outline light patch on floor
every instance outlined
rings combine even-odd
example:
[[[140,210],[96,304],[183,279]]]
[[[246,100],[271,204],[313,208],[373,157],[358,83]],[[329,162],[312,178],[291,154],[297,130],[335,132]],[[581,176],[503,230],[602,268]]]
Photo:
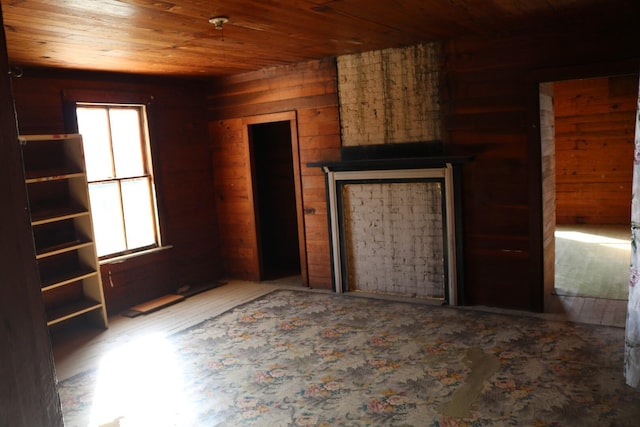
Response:
[[[91,414],[91,426],[134,426],[149,425],[158,426],[191,425],[195,422],[188,416],[195,412],[189,409],[190,402],[185,395],[181,365],[172,345],[162,334],[153,334],[135,340],[109,352],[100,362]]]

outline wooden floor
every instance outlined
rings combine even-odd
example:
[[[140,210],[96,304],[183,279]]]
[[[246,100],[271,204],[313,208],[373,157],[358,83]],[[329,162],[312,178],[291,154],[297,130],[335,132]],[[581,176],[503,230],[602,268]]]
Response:
[[[556,225],[555,234],[555,289],[557,294],[568,296],[584,296],[608,299],[628,299],[629,273],[631,254],[630,225],[602,225],[578,224],[576,225]]]
[[[57,376],[60,381],[82,372],[99,367],[101,359],[112,350],[146,336],[159,333],[166,336],[201,322],[277,289],[295,289],[313,292],[329,292],[320,290],[312,290],[302,287],[299,277],[259,283],[235,280],[227,281],[224,285],[190,297],[185,300],[146,315],[131,318],[118,315],[110,316],[109,329],[79,328],[54,330],[52,334],[52,340]],[[482,307],[467,307],[463,309],[479,310],[538,317],[550,319],[618,326],[624,326],[624,319],[626,311],[626,300],[624,306],[605,302],[603,307],[595,309],[599,302],[588,298],[557,297],[554,313],[533,313]]]
[[[555,286],[562,290],[558,292],[566,295],[552,295],[549,316],[583,323],[625,327],[628,300],[624,299],[608,299],[600,296],[612,294],[610,287],[628,287],[628,272],[630,260],[630,242],[626,251],[619,247],[612,251],[609,245],[591,244],[586,251],[581,241],[571,245],[564,242],[562,246],[562,253],[556,253],[556,265]],[[557,226],[557,230],[595,236],[608,237],[612,242],[623,241],[630,241],[630,228],[626,226],[575,225],[577,226]],[[591,296],[587,290],[582,297],[567,295],[566,289],[582,290],[601,285],[604,289],[596,291]],[[581,289],[580,282],[591,282]]]

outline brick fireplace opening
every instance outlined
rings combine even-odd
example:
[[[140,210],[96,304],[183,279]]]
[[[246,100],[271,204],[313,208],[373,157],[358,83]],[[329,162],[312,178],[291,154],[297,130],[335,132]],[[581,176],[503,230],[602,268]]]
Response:
[[[335,292],[365,292],[433,300],[456,306],[461,300],[462,286],[461,268],[462,256],[460,233],[461,227],[458,190],[461,181],[457,166],[465,160],[459,157],[433,156],[434,157],[354,160],[309,165],[322,167],[326,178],[329,215],[333,281]]]
[[[338,212],[339,231],[342,235],[345,286],[347,291],[363,291],[444,300],[448,273],[445,252],[449,243],[446,239],[447,229],[444,213],[443,181],[435,178],[426,180],[412,180],[408,182],[398,182],[387,180],[380,182],[361,181],[357,182],[343,182],[339,184],[339,203],[342,207]]]

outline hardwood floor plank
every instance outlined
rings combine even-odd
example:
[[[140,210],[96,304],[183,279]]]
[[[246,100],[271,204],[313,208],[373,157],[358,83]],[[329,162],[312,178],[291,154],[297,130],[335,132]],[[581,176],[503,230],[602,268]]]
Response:
[[[556,231],[576,234],[576,240],[565,239],[563,244],[558,244],[563,240],[556,236],[555,257],[555,291],[562,295],[554,296],[548,305],[549,313],[563,313],[566,319],[571,321],[620,327],[625,326],[627,307],[627,299],[610,299],[611,296],[627,296],[624,290],[628,285],[628,267],[629,233],[627,225],[556,225]],[[593,237],[586,252],[583,245],[587,244],[579,239]],[[582,292],[581,296],[574,296]],[[603,240],[598,244],[598,239]]]

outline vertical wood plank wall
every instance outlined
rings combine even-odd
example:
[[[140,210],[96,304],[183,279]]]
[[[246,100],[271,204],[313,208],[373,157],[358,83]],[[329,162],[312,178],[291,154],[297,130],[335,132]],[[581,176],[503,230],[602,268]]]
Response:
[[[71,73],[51,70],[25,69],[24,76],[13,81],[20,134],[57,133],[65,132],[62,100],[62,90],[89,90],[93,91],[141,93],[154,96],[149,112],[149,118],[161,230],[164,243],[174,247],[168,250],[129,259],[121,263],[103,264],[101,268],[108,312],[115,313],[131,306],[175,290],[180,286],[214,281],[220,277],[216,216],[213,196],[209,141],[207,135],[205,99],[205,83],[198,81],[75,72]]]
[[[631,206],[631,189],[633,165],[635,118],[638,87],[638,75],[631,75],[555,82],[556,150],[556,176],[557,224],[630,224]]]
[[[219,222],[222,265],[227,276],[254,280],[258,279],[257,256],[255,245],[255,223],[250,201],[247,149],[243,134],[243,118],[264,114],[289,111],[295,111],[297,115],[298,132],[302,182],[302,190],[309,283],[310,288],[331,288],[331,271],[324,175],[319,168],[307,168],[307,162],[339,160],[340,131],[338,111],[336,69],[334,60],[328,59],[227,77],[213,83],[208,92],[208,116],[213,152],[212,158],[214,174],[215,200]]]
[[[538,82],[582,77],[637,72],[639,54],[637,26],[621,27],[617,31],[592,27],[587,31],[578,27],[555,32],[543,31],[533,35],[509,35],[489,37],[465,38],[444,43],[443,71],[445,84],[443,98],[447,143],[453,148],[476,156],[464,169],[464,188],[463,205],[466,303],[492,305],[530,310],[541,310],[543,305],[542,204]]]
[[[27,200],[14,105],[14,99],[11,88],[4,30],[0,29],[0,194],[2,198],[0,208],[0,426],[13,426],[17,427],[38,426],[62,427],[64,423],[60,401],[56,387],[54,363],[39,284],[39,280],[29,216],[27,212]],[[2,13],[0,9],[0,22],[2,22]]]

